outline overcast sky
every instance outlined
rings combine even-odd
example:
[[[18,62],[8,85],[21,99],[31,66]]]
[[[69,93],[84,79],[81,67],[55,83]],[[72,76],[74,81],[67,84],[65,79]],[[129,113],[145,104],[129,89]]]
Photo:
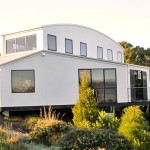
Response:
[[[89,0],[0,0],[0,34],[2,34],[20,30],[25,29],[37,27],[48,24],[65,23],[69,23],[83,25],[88,27],[93,28],[105,34],[113,39],[118,42],[121,41],[126,41],[136,46],[138,45],[142,47],[146,48],[150,47],[150,0]]]

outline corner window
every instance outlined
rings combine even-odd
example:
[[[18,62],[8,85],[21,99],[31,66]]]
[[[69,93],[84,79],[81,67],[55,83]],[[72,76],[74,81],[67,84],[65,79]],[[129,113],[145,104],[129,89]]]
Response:
[[[83,56],[87,56],[87,44],[85,43],[80,42],[80,55]]]
[[[108,60],[111,61],[113,61],[113,54],[112,50],[108,49],[107,52],[108,56]]]
[[[103,48],[98,46],[97,49],[97,58],[99,59],[103,59]]]
[[[36,50],[36,35],[29,35],[31,36],[26,36],[13,39],[6,40],[6,52],[7,54],[12,53],[25,51],[30,50]]]
[[[48,35],[48,50],[51,50],[56,51],[57,49],[57,47],[56,36],[52,35]]]
[[[73,54],[73,41],[70,39],[65,39],[65,52],[68,53]]]
[[[122,62],[122,53],[121,52],[117,52],[117,60],[118,62]]]
[[[35,92],[35,79],[34,70],[12,70],[11,73],[11,78],[12,82],[11,80],[12,86],[12,93],[31,93]]]
[[[84,69],[80,70],[79,71],[79,79],[81,78],[82,74],[87,74],[89,77],[90,84],[93,89],[94,89],[95,93],[96,96],[100,103],[110,103],[117,102],[117,91],[116,74],[116,69]]]

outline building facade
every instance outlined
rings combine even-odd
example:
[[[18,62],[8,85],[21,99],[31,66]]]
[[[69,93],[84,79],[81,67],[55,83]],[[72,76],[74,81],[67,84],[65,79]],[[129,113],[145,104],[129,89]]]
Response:
[[[85,72],[89,77],[89,81],[91,86],[94,90],[96,96],[99,101],[99,106],[107,106],[114,107],[118,105],[123,106],[140,104],[141,105],[149,105],[150,101],[150,68],[146,67],[128,64],[124,64],[124,49],[116,42],[104,34],[89,28],[81,26],[68,24],[61,24],[57,25],[48,25],[33,29],[7,34],[0,36],[0,54],[1,52],[0,61],[0,105],[1,111],[8,110],[8,111],[15,110],[28,110],[44,106],[48,106],[50,105],[57,108],[69,108],[75,104],[78,98],[78,92],[80,77]]]

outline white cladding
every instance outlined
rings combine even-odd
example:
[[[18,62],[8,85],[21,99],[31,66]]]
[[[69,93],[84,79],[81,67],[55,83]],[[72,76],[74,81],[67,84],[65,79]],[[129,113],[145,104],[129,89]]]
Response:
[[[126,72],[127,72],[127,65],[112,63],[104,62],[99,60],[77,57],[69,55],[64,55],[56,53],[42,52],[36,54],[32,56],[29,56],[21,60],[15,61],[13,63],[9,63],[5,65],[3,65],[1,75],[2,80],[1,83],[3,87],[2,90],[2,107],[25,106],[32,106],[55,105],[68,105],[75,104],[78,98],[78,90],[79,84],[78,69],[107,68],[116,68],[117,80],[117,102],[120,103],[124,102],[128,102],[128,83],[127,79],[128,79]],[[11,93],[11,70],[31,70],[35,70],[35,93]],[[45,53],[45,55],[42,54]]]

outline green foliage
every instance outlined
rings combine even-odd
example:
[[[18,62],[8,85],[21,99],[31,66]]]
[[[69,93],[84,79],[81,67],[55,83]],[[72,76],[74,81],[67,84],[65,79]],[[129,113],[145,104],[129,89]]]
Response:
[[[78,127],[89,127],[87,128],[93,127],[93,126],[96,122],[99,114],[98,111],[97,107],[98,103],[97,99],[95,98],[94,93],[92,89],[89,85],[89,79],[87,75],[88,74],[82,74],[80,83],[79,92],[79,98],[77,102],[73,108],[72,110],[74,117],[73,115],[73,120],[74,124]]]
[[[125,49],[124,53],[124,57],[125,63],[139,65],[146,66],[150,66],[150,48],[146,49],[143,49],[145,48],[139,46],[133,47],[133,45],[124,41],[118,43]]]
[[[72,127],[65,123],[55,123],[50,126],[45,127],[41,128],[42,127],[36,127],[30,134],[31,137],[33,141],[41,143],[45,145],[50,145],[55,144],[55,141],[57,141],[61,135],[67,132],[72,129]]]
[[[96,123],[96,127],[108,129],[112,129],[117,130],[120,124],[120,122],[118,118],[112,115],[107,115],[109,114],[104,111],[99,111],[99,115],[98,120]]]
[[[122,136],[120,135],[116,132],[111,130],[105,129],[97,130],[79,129],[75,130],[76,129],[69,131],[69,132],[61,137],[58,141],[58,143],[62,149],[63,150],[72,150],[70,149],[77,150],[87,150],[92,149],[96,150],[99,148],[104,148],[108,150],[133,150],[133,148],[128,140],[127,140]]]
[[[150,133],[148,132],[149,128],[148,122],[144,119],[143,114],[143,112],[141,111],[139,106],[131,106],[129,107],[124,109],[123,111],[124,113],[121,118],[121,121],[119,129],[119,133],[125,136],[127,139],[133,143],[133,145],[141,150],[145,150],[150,149]]]

